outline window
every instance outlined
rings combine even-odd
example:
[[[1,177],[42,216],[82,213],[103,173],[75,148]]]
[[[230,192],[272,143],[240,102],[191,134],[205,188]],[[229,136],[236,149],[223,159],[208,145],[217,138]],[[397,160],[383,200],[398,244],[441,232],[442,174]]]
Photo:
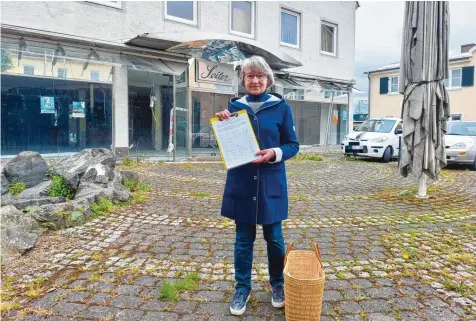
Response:
[[[462,69],[460,68],[456,68],[458,69],[450,69],[449,71],[450,77],[449,79],[445,79],[444,82],[445,87],[450,88],[460,88],[462,84]]]
[[[242,36],[254,37],[255,6],[253,2],[249,1],[230,1],[230,33]]]
[[[91,71],[90,73],[90,77],[91,81],[99,81],[100,79],[100,72],[98,71]]]
[[[462,114],[451,114],[451,120],[454,121],[461,121],[462,119]]]
[[[57,77],[60,78],[67,78],[67,69],[65,68],[58,68],[57,73]]]
[[[23,68],[23,73],[26,75],[34,75],[34,66],[26,65],[24,65]]]
[[[292,47],[299,48],[300,42],[300,24],[301,14],[297,13],[284,9],[281,9],[281,44]]]
[[[304,89],[292,89],[284,88],[283,92],[284,96],[285,99],[296,100],[304,100],[305,93]]]
[[[399,77],[397,76],[390,76],[389,79],[389,93],[398,93],[399,91]]]
[[[324,97],[327,98],[332,98],[332,93],[334,93],[334,98],[337,98],[341,96],[346,95],[347,92],[343,91],[325,91],[324,93]]]
[[[321,24],[321,53],[327,54],[331,55],[336,56],[337,50],[336,52],[337,38],[337,25],[323,21]]]
[[[197,1],[165,1],[165,18],[168,19],[184,23],[193,25],[197,25]]]
[[[89,2],[99,4],[106,6],[112,7],[115,8],[122,9],[122,1],[87,1]]]

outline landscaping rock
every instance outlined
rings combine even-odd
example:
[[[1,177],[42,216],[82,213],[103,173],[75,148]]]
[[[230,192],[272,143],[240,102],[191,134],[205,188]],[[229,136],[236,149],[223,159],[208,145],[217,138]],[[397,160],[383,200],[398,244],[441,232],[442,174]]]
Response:
[[[23,182],[26,188],[32,187],[42,182],[48,169],[48,166],[46,162],[39,153],[35,152],[26,151],[21,153],[11,160],[5,165],[4,172],[5,177],[7,178],[9,183],[16,182]],[[2,195],[3,193],[3,182],[2,184]]]
[[[44,181],[33,187],[25,189],[25,190],[15,197],[18,199],[36,199],[41,198],[48,197],[48,192],[51,187],[53,183],[50,179],[49,181]]]
[[[18,210],[12,205],[8,205],[0,208],[2,225],[1,226],[1,243],[3,255],[11,256],[9,255],[17,256],[24,253],[35,245],[39,237],[43,231],[37,221],[28,213],[23,213]]]
[[[66,202],[66,198],[64,197],[45,197],[47,198],[32,199],[24,200],[20,200],[16,201],[13,205],[18,209],[20,210],[30,206],[40,206],[48,204],[56,204]]]
[[[7,193],[8,191],[9,183],[2,171],[1,176],[1,195],[3,195]]]
[[[77,153],[72,156],[61,161],[53,167],[52,171],[57,174],[63,176],[74,189],[77,189],[80,183],[81,178],[89,167],[98,164],[104,165],[110,168],[111,170],[115,168],[115,156],[110,150],[102,148],[95,148],[91,149],[85,149]]]
[[[127,180],[131,181],[136,183],[139,182],[139,175],[137,172],[131,171],[120,171],[120,173],[122,176],[122,181],[121,181],[124,185],[124,181]]]
[[[94,164],[96,165],[89,166],[86,170],[85,174],[84,175],[81,179],[82,182],[90,182],[100,184],[106,184],[114,177],[112,173],[112,171],[110,167],[102,164]]]
[[[68,227],[69,216],[74,209],[73,204],[69,203],[59,203],[57,204],[49,204],[40,206],[40,210],[33,211],[30,213],[32,217],[36,219],[42,226],[46,228],[50,228],[56,230]]]
[[[112,201],[113,197],[113,186],[110,186],[104,187],[98,184],[93,183],[89,182],[81,182],[76,193],[75,200],[80,200],[87,201],[89,205],[98,201],[102,196]]]

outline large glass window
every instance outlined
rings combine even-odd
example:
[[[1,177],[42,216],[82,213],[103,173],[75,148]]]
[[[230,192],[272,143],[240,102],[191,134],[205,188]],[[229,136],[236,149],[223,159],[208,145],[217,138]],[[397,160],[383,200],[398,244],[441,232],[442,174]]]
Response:
[[[230,1],[230,32],[238,35],[250,37],[254,37],[254,16],[255,14],[254,3],[250,1]]]
[[[99,147],[111,148],[112,120],[112,84],[96,84],[84,82],[2,74],[1,79],[1,99],[2,103],[1,112],[1,155],[15,155],[23,151],[35,151],[43,154],[73,152],[86,148]]]

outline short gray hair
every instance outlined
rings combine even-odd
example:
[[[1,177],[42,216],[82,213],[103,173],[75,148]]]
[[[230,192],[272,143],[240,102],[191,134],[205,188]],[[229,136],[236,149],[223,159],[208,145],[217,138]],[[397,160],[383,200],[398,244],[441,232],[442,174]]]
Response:
[[[246,58],[243,62],[241,66],[240,75],[240,82],[242,86],[245,86],[245,78],[244,80],[246,70],[253,70],[253,69],[262,71],[267,77],[267,88],[271,87],[275,82],[273,73],[270,67],[263,57],[259,56],[253,56],[249,58]]]

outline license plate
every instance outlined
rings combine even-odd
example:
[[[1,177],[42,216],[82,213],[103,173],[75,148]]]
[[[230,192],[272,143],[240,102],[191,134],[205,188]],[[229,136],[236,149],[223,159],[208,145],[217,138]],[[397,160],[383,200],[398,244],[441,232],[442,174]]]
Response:
[[[361,149],[361,146],[356,145],[352,146],[353,151],[354,150],[358,150]]]

